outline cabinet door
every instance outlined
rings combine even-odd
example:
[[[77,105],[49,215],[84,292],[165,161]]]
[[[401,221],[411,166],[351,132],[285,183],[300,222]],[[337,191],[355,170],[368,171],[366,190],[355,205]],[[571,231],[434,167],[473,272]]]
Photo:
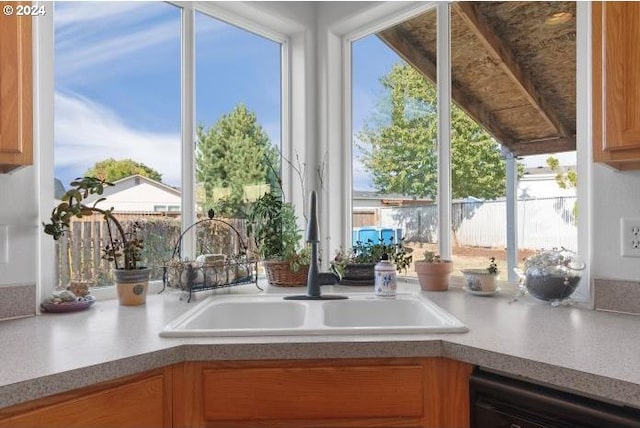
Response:
[[[216,363],[185,363],[182,382],[177,374],[174,391],[175,417],[177,425],[196,427],[245,427],[249,426],[306,427],[402,426],[425,427],[468,427],[468,379],[471,369],[467,364],[437,358],[429,359],[291,361]]]
[[[89,388],[78,390],[18,406],[14,409],[1,409],[0,414],[0,428],[45,428],[49,427],[80,428],[116,428],[120,427],[143,428],[172,427],[171,379],[170,370],[154,372]]]
[[[32,38],[31,17],[25,16],[18,16],[15,12],[9,15],[0,14],[0,173],[8,172],[20,166],[32,164],[32,110],[33,106],[32,95]],[[12,3],[13,6],[30,3]]]
[[[640,16],[640,2],[594,2],[592,6],[593,44],[593,80],[594,160],[607,163],[619,169],[636,169],[640,167],[640,98]]]

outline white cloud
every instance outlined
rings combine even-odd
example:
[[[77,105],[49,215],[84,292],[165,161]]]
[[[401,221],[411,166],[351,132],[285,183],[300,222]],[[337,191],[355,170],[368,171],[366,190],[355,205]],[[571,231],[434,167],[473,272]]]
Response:
[[[126,19],[140,19],[139,16],[149,10],[153,10],[147,2],[100,2],[93,1],[89,2],[55,2],[55,23],[58,28],[65,29],[71,27],[90,26],[95,24],[95,22],[121,22]]]
[[[81,173],[93,166],[96,162],[111,157],[118,159],[130,158],[153,168],[162,174],[164,182],[171,185],[179,185],[181,181],[180,142],[180,134],[143,131],[127,126],[115,112],[86,98],[73,94],[56,92],[55,97],[56,118],[55,123],[55,163],[57,168],[65,168],[72,167]]]
[[[55,13],[56,43],[56,76],[73,83],[75,77],[81,77],[83,81],[107,74],[112,76],[130,72],[132,67],[151,67],[156,61],[167,61],[163,54],[163,47],[169,44],[177,46],[181,36],[181,17],[179,8],[162,2],[66,2],[56,7]],[[226,26],[219,21],[212,19],[206,21],[207,25],[198,27],[198,36],[208,35],[224,30]]]
[[[118,67],[118,61],[128,56],[170,40],[177,40],[180,36],[179,29],[173,21],[152,26],[142,31],[102,39],[91,44],[85,43],[79,43],[69,49],[57,49],[56,63],[62,65],[55,70],[64,78],[72,74],[80,73],[84,74],[88,68],[96,68],[102,65],[109,65],[113,67],[111,71],[127,71],[129,67]]]

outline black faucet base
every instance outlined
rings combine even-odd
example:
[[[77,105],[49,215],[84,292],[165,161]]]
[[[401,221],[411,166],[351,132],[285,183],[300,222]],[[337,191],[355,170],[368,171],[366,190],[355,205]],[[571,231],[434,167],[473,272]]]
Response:
[[[287,296],[283,298],[286,300],[338,300],[347,299],[348,297],[347,296],[337,295],[323,295],[319,296],[301,295],[294,295],[290,296]]]

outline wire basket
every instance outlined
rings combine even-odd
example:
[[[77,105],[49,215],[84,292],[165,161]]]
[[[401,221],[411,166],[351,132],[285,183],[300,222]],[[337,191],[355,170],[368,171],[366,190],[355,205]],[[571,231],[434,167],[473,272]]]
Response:
[[[225,220],[214,218],[211,210],[208,218],[198,221],[185,230],[180,236],[174,247],[171,259],[163,265],[163,288],[161,292],[167,287],[180,289],[189,293],[188,301],[191,301],[192,293],[202,291],[253,283],[261,290],[257,283],[257,260],[247,254],[247,247],[241,233],[231,224]],[[235,240],[231,247],[240,249],[236,253],[228,254],[201,254],[193,261],[181,259],[180,254],[181,243],[184,236],[189,230],[198,225],[207,222],[213,222],[225,225],[230,229]]]

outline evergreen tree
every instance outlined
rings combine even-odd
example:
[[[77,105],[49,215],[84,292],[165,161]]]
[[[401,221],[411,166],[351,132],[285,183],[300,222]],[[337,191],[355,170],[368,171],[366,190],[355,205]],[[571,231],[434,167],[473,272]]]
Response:
[[[204,209],[213,208],[219,215],[242,215],[247,199],[256,199],[262,189],[256,185],[276,185],[277,178],[268,165],[269,161],[274,166],[274,170],[279,173],[278,152],[271,144],[268,136],[257,120],[256,114],[248,110],[244,104],[238,104],[230,114],[223,115],[211,128],[205,129],[201,124],[197,129],[198,142],[196,148],[196,179],[203,188]],[[252,185],[254,190],[252,195]],[[266,186],[262,190],[266,190]]]

